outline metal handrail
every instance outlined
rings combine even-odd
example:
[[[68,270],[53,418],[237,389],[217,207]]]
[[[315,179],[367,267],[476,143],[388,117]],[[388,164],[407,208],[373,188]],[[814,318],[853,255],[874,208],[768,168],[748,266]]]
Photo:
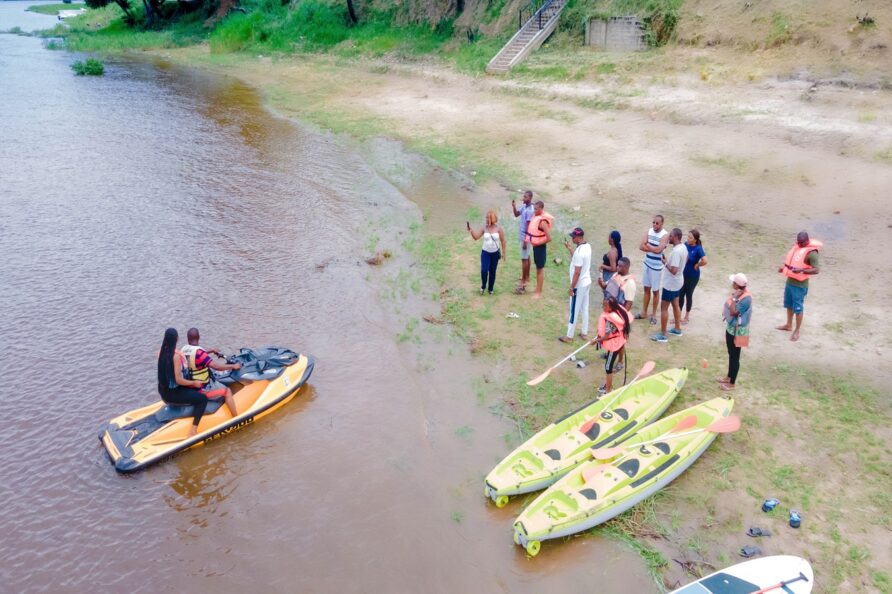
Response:
[[[535,18],[538,30],[543,30],[543,15],[546,9],[552,4],[554,0],[531,0],[529,4],[518,11],[518,29],[522,29],[526,24]],[[547,25],[547,18],[545,22]]]

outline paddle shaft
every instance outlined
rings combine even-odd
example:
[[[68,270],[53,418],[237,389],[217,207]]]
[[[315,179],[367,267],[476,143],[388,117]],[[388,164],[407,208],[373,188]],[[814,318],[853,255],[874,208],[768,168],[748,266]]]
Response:
[[[603,410],[608,410],[611,405],[625,392],[628,387],[635,383],[645,371],[648,366],[648,363],[646,363],[639,372],[633,379],[630,383],[624,385],[622,389],[606,404],[604,405]]]
[[[777,584],[758,590],[750,594],[763,594],[772,590],[785,587],[787,585],[801,580],[808,581],[805,575],[800,572],[799,576],[790,580],[782,581]]]
[[[549,368],[539,376],[527,382],[527,385],[531,386],[539,384],[546,379],[551,372],[565,362],[590,345],[590,342],[586,342],[583,346],[573,352]]]

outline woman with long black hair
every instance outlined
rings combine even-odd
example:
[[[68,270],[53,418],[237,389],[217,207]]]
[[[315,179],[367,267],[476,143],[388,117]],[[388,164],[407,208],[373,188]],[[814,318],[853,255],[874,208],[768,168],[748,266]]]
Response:
[[[630,331],[631,322],[628,311],[619,303],[615,297],[606,297],[603,303],[603,311],[598,320],[598,334],[594,341],[600,343],[607,353],[605,364],[605,382],[599,389],[599,394],[604,394],[612,390],[614,367],[625,347]]]
[[[688,253],[688,258],[685,265],[683,273],[683,285],[679,300],[679,307],[685,311],[681,324],[688,324],[693,301],[693,293],[700,279],[700,269],[707,265],[707,258],[701,240],[699,230],[695,228],[690,230],[687,237],[686,246]]]
[[[608,241],[609,248],[602,258],[602,264],[598,267],[602,280],[606,283],[617,271],[617,263],[623,256],[623,252],[621,242],[621,235],[618,230],[614,230],[609,234]]]
[[[177,405],[192,405],[194,409],[193,423],[189,433],[188,438],[196,435],[199,422],[206,409],[208,398],[198,390],[203,386],[202,382],[189,380],[184,378],[182,356],[176,349],[178,334],[175,328],[168,328],[165,332],[158,360],[157,370],[158,374],[158,391],[165,403]]]

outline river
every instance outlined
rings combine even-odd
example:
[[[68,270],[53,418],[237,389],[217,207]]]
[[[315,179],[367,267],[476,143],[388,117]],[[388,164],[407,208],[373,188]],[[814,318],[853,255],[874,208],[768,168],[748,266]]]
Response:
[[[109,58],[105,77],[77,77],[68,69],[74,55],[46,49],[38,38],[0,34],[0,249],[4,255],[0,283],[4,429],[0,437],[0,590],[12,592],[187,592],[437,592],[653,592],[654,586],[634,554],[614,542],[592,537],[549,545],[532,561],[510,539],[517,502],[499,511],[482,498],[482,477],[507,449],[502,436],[513,428],[477,402],[472,383],[484,367],[454,341],[397,341],[407,317],[436,306],[415,295],[393,301],[386,272],[364,264],[374,234],[398,247],[410,225],[421,220],[418,203],[439,203],[456,216],[449,175],[422,174],[402,193],[352,143],[270,114],[255,91],[239,82],[153,60]],[[155,400],[155,358],[164,329],[200,327],[204,343],[229,349],[281,344],[313,355],[318,362],[309,386],[281,411],[242,431],[129,477],[116,474],[95,436],[102,421]],[[0,29],[50,27],[54,18],[22,12],[31,2],[0,2]],[[381,268],[415,270],[410,255],[402,252]],[[418,161],[392,150],[376,158]]]

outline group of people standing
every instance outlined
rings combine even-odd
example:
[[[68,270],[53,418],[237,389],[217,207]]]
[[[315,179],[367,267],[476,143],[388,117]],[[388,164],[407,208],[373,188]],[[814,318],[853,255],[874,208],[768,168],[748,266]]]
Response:
[[[643,291],[643,301],[639,314],[632,314],[638,284],[630,272],[631,262],[623,253],[621,233],[614,229],[608,236],[608,249],[604,254],[595,279],[603,294],[602,311],[598,319],[597,334],[591,341],[605,349],[605,381],[598,390],[603,394],[612,389],[613,374],[624,369],[625,346],[633,319],[647,320],[660,328],[650,339],[658,343],[667,343],[670,337],[683,337],[682,326],[689,324],[694,295],[703,268],[709,263],[697,228],[690,229],[685,236],[681,228],[664,229],[664,216],[656,214],[638,246],[644,254],[640,281]],[[554,217],[546,212],[542,201],[533,202],[533,192],[525,191],[520,207],[512,200],[513,215],[519,220],[521,276],[514,293],[526,294],[531,272],[530,255],[536,268],[536,284],[532,297],[538,299],[542,295],[548,243],[552,241]],[[580,338],[588,340],[590,295],[593,282],[591,270],[592,250],[581,227],[575,227],[563,244],[570,257],[568,294],[569,310],[566,334],[557,339],[569,344],[574,341],[578,324]],[[818,249],[823,244],[809,239],[808,234],[802,231],[779,271],[787,277],[783,304],[787,311],[787,323],[777,329],[792,331],[791,340],[799,340],[805,296],[808,290],[808,278],[818,273]],[[723,391],[734,390],[739,370],[741,350],[749,344],[749,328],[753,310],[753,299],[746,274],[738,273],[730,276],[731,291],[723,307],[729,363],[727,374],[717,379]],[[468,223],[467,228],[474,239],[485,239],[481,256],[481,292],[493,292],[496,263],[505,249],[505,236],[494,211],[488,211],[485,228],[477,232]],[[670,307],[674,325],[668,329]],[[660,320],[656,316],[659,302]]]

